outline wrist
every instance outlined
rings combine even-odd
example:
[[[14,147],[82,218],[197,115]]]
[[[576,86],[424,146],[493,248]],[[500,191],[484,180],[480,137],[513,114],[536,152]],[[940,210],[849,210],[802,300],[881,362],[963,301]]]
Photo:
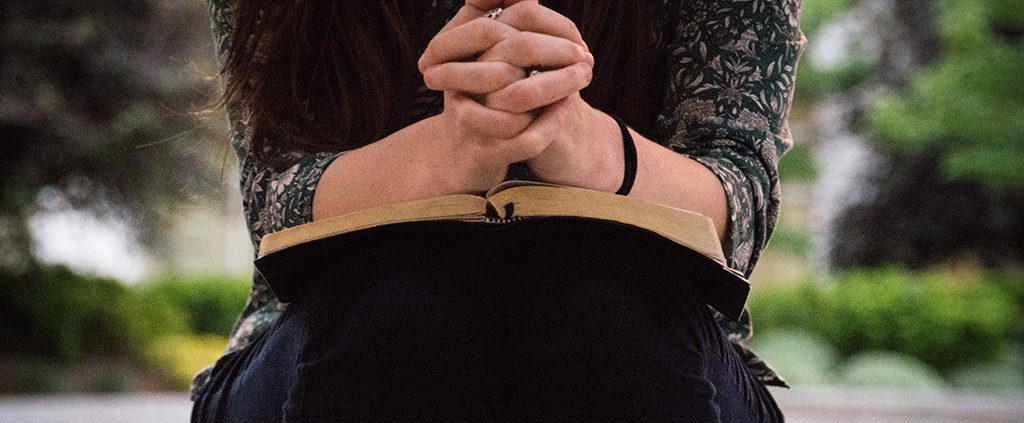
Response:
[[[592,165],[586,180],[591,182],[592,188],[604,192],[615,193],[621,187],[625,170],[625,157],[623,147],[622,132],[615,118],[600,110],[591,108],[593,118],[589,121],[593,123],[588,126],[590,133],[587,138],[589,148],[595,148],[594,160],[591,161]]]
[[[621,137],[617,122],[610,116],[588,105],[566,120],[576,126],[561,135],[562,139],[552,142],[543,154],[527,161],[531,170],[541,181],[556,184],[583,188],[612,193],[616,192],[621,184],[621,175],[624,169]]]
[[[423,127],[417,138],[422,141],[417,149],[422,159],[417,162],[418,174],[422,176],[421,180],[437,195],[460,194],[478,194],[486,191],[501,181],[505,174],[508,165],[487,156],[484,151],[474,147],[473,142],[460,142],[461,136],[441,115],[422,120]]]
[[[415,124],[416,128],[410,136],[410,146],[414,146],[409,158],[416,158],[408,164],[412,166],[411,174],[418,175],[414,180],[421,184],[420,191],[428,192],[433,196],[467,192],[465,166],[456,154],[448,148],[451,144],[445,141],[449,139],[449,131],[443,119],[438,115],[421,120]]]

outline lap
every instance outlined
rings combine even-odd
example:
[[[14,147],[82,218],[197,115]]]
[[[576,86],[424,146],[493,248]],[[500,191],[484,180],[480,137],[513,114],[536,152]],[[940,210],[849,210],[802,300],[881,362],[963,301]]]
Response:
[[[422,267],[423,257],[363,275],[357,286],[349,279],[321,285],[303,300],[292,304],[278,324],[234,360],[234,375],[203,397],[209,411],[207,395],[223,400],[222,421],[322,420],[323,416],[345,420],[413,419],[475,421],[620,420],[757,421],[757,413],[777,411],[763,386],[751,377],[704,305],[695,300],[683,281],[667,281],[657,263],[636,254],[623,254],[613,245],[589,246],[587,250],[561,250],[556,254],[500,255],[467,263],[445,256],[451,262]],[[221,377],[232,369],[218,369]]]

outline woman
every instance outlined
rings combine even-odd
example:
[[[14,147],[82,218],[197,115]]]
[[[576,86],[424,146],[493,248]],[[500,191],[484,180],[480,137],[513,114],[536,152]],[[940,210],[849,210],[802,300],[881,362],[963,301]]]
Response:
[[[324,0],[211,0],[235,148],[241,162],[243,202],[255,246],[266,233],[359,209],[452,193],[479,193],[512,176],[612,192],[699,212],[713,218],[733,268],[749,274],[774,225],[778,207],[777,159],[791,144],[786,123],[802,36],[797,26],[798,0],[535,1],[509,0],[344,2]],[[224,357],[196,378],[194,421],[359,420],[598,420],[770,421],[782,418],[764,385],[783,382],[744,347],[750,321],[732,322],[694,300],[687,286],[665,286],[665,263],[579,233],[551,245],[519,244],[526,247],[491,255],[497,241],[467,233],[399,240],[384,240],[360,253],[382,263],[318,285],[312,294],[285,307],[259,276]],[[631,147],[636,147],[635,174],[629,164]]]

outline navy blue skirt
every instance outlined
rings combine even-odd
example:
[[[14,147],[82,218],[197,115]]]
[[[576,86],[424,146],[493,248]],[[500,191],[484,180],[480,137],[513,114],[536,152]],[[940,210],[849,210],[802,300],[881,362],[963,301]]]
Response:
[[[221,360],[193,408],[193,422],[366,421],[491,421],[499,422],[558,421],[638,421],[737,422],[782,421],[781,413],[765,386],[752,376],[682,272],[617,235],[590,230],[538,237],[523,231],[501,230],[386,238],[359,251],[338,252],[341,256],[364,255],[372,265],[331,267],[298,299],[291,304],[276,324],[247,347]]]

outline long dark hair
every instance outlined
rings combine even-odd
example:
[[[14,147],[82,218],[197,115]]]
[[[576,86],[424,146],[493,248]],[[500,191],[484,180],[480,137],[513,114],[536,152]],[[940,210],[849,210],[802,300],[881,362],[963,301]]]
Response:
[[[279,149],[296,149],[309,152],[342,150],[363,146],[411,124],[411,99],[423,80],[416,67],[418,56],[433,35],[427,17],[428,3],[424,0],[343,1],[339,0],[236,0],[233,9],[235,23],[222,73],[230,75],[222,102],[235,105],[252,130],[252,153],[256,159],[271,166],[281,166],[272,153]],[[653,129],[655,116],[661,99],[659,66],[650,1],[594,0],[563,0],[544,3],[575,21],[598,60],[592,85],[582,94],[591,105],[621,117],[642,132]]]

